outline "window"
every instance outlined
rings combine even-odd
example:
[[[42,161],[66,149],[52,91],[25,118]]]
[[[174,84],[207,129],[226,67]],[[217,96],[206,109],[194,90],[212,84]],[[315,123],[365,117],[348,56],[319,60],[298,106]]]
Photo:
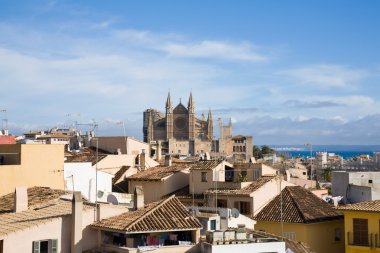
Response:
[[[296,238],[296,233],[294,232],[284,232],[283,237],[293,240],[297,239]]]
[[[201,182],[207,182],[207,172],[201,172]]]
[[[303,175],[306,175],[306,172],[303,172]]]
[[[0,253],[3,253],[3,249],[4,241],[2,240],[0,240]]]
[[[341,241],[341,232],[340,228],[335,228],[334,233],[334,241],[339,242],[337,241]]]
[[[58,240],[56,239],[52,240],[48,240],[34,241],[33,244],[33,253],[57,253],[57,244]]]
[[[234,203],[236,209],[238,209],[241,214],[250,214],[250,202],[242,201],[238,201]]]
[[[366,219],[360,219],[354,218],[353,221],[353,227],[354,233],[353,231],[354,239],[354,245],[368,245],[368,220]]]
[[[216,230],[216,220],[211,220],[210,223],[210,230]]]
[[[242,170],[241,172],[241,176],[244,177],[248,176],[247,175],[247,170]]]
[[[372,179],[371,179],[367,181],[369,182],[367,183],[373,183]]]
[[[227,200],[222,199],[218,199],[217,202],[217,207],[226,208],[227,208]]]

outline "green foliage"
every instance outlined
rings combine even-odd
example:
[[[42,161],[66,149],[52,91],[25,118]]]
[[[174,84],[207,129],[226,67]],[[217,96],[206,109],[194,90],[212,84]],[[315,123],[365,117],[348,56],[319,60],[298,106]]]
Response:
[[[330,182],[331,182],[332,169],[331,167],[327,167],[326,170],[325,168],[322,175],[325,181]]]
[[[261,147],[261,151],[263,155],[268,154],[274,154],[272,153],[276,152],[267,145],[264,145]]]
[[[252,156],[256,158],[257,159],[259,159],[263,157],[262,154],[261,150],[258,146],[254,145],[253,148],[253,152]]]
[[[255,145],[253,147],[253,151],[252,156],[256,158],[257,159],[263,158],[263,155],[270,154],[272,154],[276,152],[267,145],[263,145],[261,148]]]
[[[247,182],[248,180],[247,176],[246,175],[242,175],[240,172],[238,175],[238,182]]]

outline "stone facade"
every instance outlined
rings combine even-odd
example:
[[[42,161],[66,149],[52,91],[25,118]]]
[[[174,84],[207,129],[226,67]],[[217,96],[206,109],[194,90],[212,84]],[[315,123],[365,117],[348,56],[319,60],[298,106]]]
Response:
[[[206,118],[203,113],[201,118],[196,118],[194,98],[190,92],[187,108],[181,102],[173,109],[171,98],[169,93],[166,101],[165,114],[154,109],[148,109],[143,112],[143,127],[144,141],[151,145],[153,152],[150,154],[159,157],[164,154],[190,155],[194,156],[209,153],[213,157],[224,158],[232,155],[234,159],[241,161],[248,161],[252,155],[252,147],[253,143],[252,136],[232,136],[232,124],[231,119],[227,125],[223,125],[221,119],[217,119],[220,129],[220,135],[217,141],[214,137],[214,124],[211,111],[210,109]]]
[[[166,112],[164,114],[154,109],[145,110],[143,115],[144,121],[143,125],[144,141],[150,144],[155,144],[160,143],[163,154],[164,153],[186,155],[194,155],[212,151],[213,131],[213,126],[212,113],[210,109],[206,120],[203,114],[201,119],[195,117],[195,106],[192,94],[190,94],[187,107],[184,106],[181,101],[173,110],[171,99],[169,92],[166,103]]]

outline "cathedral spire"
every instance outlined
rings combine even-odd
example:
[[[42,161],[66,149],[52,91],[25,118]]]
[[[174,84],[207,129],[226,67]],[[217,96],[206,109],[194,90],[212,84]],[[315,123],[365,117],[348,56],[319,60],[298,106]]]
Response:
[[[173,110],[172,106],[170,94],[170,92],[168,92],[168,95],[166,103],[166,112],[169,113],[167,112],[172,112],[172,108]]]
[[[188,104],[188,109],[190,113],[195,113],[194,101],[193,99],[192,92],[190,92],[190,94]]]
[[[207,121],[207,125],[208,135],[209,140],[213,140],[213,125],[212,114],[211,109],[209,109]]]

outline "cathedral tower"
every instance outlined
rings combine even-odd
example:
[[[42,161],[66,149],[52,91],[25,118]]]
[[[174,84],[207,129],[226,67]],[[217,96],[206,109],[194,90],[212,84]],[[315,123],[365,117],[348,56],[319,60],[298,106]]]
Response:
[[[193,99],[192,92],[190,92],[190,95],[188,103],[188,128],[189,132],[188,137],[189,135],[189,140],[194,140],[195,138],[195,108]]]
[[[166,103],[166,133],[167,139],[172,139],[173,137],[173,109],[171,101],[170,93],[169,91]]]
[[[207,121],[208,138],[209,140],[213,140],[213,123],[211,109],[209,109],[209,111]]]

